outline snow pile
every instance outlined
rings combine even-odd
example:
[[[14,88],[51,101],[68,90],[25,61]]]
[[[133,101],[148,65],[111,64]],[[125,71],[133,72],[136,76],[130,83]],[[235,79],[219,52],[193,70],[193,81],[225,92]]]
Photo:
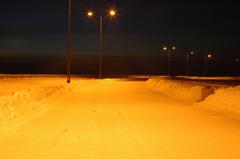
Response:
[[[236,80],[240,80],[240,77],[230,77],[226,76],[222,77],[224,76],[219,77],[215,76],[216,77],[206,77],[192,76],[176,76],[179,78],[185,79],[200,80],[210,80],[208,81],[213,80],[223,81]]]
[[[48,97],[54,96],[54,94],[61,93],[63,93],[66,88],[62,85],[51,85],[53,86],[48,86],[40,87],[36,89],[30,89],[23,91],[16,92],[12,92],[11,94],[0,96],[0,139],[5,136],[10,134],[13,132],[23,124],[30,120],[31,119],[45,112],[49,107],[45,107],[47,106],[44,103]]]
[[[210,109],[217,111],[225,111],[236,113],[240,113],[240,86],[237,87],[221,88],[217,90],[216,91],[214,94],[207,97],[205,101],[201,102],[200,105],[205,108]]]
[[[191,101],[193,102],[202,100],[202,89],[205,87],[181,81],[180,82],[178,81],[162,77],[163,78],[159,77],[157,78],[153,78],[148,80],[147,83],[149,86],[155,90],[159,91],[172,97],[187,101]]]
[[[155,77],[153,78],[148,80],[147,83],[150,87],[157,91],[161,92],[175,98],[180,99],[185,101],[196,102],[197,102],[201,101],[203,102],[197,103],[195,103],[195,105],[203,108],[212,110],[216,111],[229,112],[236,113],[240,113],[240,86],[236,87],[227,87],[215,88],[214,94],[208,96],[204,101],[202,101],[202,99],[204,92],[207,89],[203,86],[200,86],[193,83],[183,81],[179,81],[164,77]]]

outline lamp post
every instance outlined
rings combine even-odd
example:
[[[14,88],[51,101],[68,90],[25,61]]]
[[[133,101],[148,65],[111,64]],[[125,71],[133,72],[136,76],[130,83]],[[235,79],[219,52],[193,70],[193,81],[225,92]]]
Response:
[[[186,75],[189,76],[189,57],[190,55],[194,55],[195,54],[194,51],[189,51],[191,52],[187,52],[186,59]]]
[[[103,77],[103,14],[101,13],[99,17],[99,79],[102,79]],[[107,12],[109,12],[109,16],[111,17],[115,17],[116,15],[116,11],[113,9],[111,9]],[[87,16],[89,17],[93,17],[94,15],[95,14],[91,11],[88,11]]]
[[[239,65],[240,67],[240,58],[236,58],[235,60],[236,64],[235,63],[236,69],[235,67],[236,73],[236,75],[239,76],[240,74],[239,70],[240,72],[239,67],[240,69]]]
[[[212,59],[213,59],[213,53],[207,53],[209,54],[205,55],[205,76],[208,76],[208,61]]]
[[[154,42],[150,41],[149,44],[148,57],[149,61],[148,62],[148,70],[149,74],[148,78],[150,79],[151,78],[151,74],[152,74],[150,70],[151,70],[151,60],[152,46],[153,44],[152,43]]]
[[[103,17],[104,16],[100,15],[100,29],[99,44],[99,79],[102,79],[103,69]]]
[[[129,41],[127,31],[126,33],[126,37],[125,35],[126,41],[126,76],[128,79],[129,76],[129,72],[130,74],[129,69]]]
[[[163,51],[166,51],[167,53],[168,59],[167,57],[168,61],[167,59],[168,63],[167,61],[168,65],[168,76],[170,76],[171,72],[171,52],[177,49],[176,48],[175,46],[169,47],[165,47],[167,46],[163,47]]]
[[[71,24],[72,26],[72,0],[68,0],[68,20],[67,24],[68,22],[67,27],[67,83],[71,83],[71,67],[72,51],[72,36],[71,34],[72,30],[71,26],[72,28]]]

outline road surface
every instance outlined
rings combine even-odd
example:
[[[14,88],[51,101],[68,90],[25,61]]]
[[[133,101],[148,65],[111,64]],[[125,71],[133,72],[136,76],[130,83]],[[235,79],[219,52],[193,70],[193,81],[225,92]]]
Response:
[[[218,114],[195,108],[193,103],[182,102],[160,93],[152,90],[143,81],[99,80],[84,80],[83,82],[75,81],[75,84],[70,85],[71,91],[62,94],[49,97],[45,101],[43,106],[48,107],[48,111],[24,124],[13,133],[5,137],[0,143],[0,158],[3,159],[199,159],[236,159],[240,158],[240,123],[238,119],[230,120]]]

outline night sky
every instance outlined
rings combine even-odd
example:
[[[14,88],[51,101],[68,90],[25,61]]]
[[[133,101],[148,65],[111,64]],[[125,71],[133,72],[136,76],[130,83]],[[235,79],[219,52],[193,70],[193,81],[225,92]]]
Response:
[[[163,45],[176,45],[179,52],[179,58],[184,51],[194,49],[202,55],[209,51],[214,52],[220,58],[238,58],[240,55],[240,50],[238,45],[240,34],[240,11],[238,3],[233,1],[198,1],[160,0],[156,1],[146,0],[137,1],[133,0],[129,1],[125,0],[114,0],[110,1],[104,0],[73,0],[73,40],[74,54],[97,54],[98,42],[98,20],[97,16],[89,20],[86,16],[86,12],[90,9],[94,11],[96,15],[100,12],[109,8],[116,8],[119,16],[115,19],[104,18],[104,40],[105,54],[119,55],[123,55],[124,45],[127,38],[129,42],[130,54],[132,46],[132,54],[145,54],[140,51],[144,49],[139,46],[146,47],[150,41],[152,45],[152,54],[159,54]],[[0,7],[0,52],[5,58],[23,55],[26,57],[33,57],[53,55],[59,54],[63,56],[66,51],[66,40],[67,0],[10,0],[6,1],[2,1]]]

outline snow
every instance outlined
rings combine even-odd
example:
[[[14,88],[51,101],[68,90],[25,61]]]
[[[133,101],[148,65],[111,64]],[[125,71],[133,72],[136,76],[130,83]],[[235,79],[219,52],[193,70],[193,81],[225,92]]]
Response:
[[[197,83],[186,81],[184,81],[174,80],[167,77],[153,77],[147,81],[149,87],[154,89],[155,90],[168,95],[169,96],[185,101],[189,101],[194,102],[197,107],[202,107],[202,108],[216,111],[221,112],[240,113],[240,86],[233,87],[231,86],[224,86],[218,87],[220,86],[214,87],[217,85],[213,84],[211,89],[214,89],[214,93],[208,96],[204,101],[201,101],[202,90],[203,91],[205,87],[205,83]],[[234,77],[204,77],[200,79],[209,80],[232,80],[236,78]],[[195,79],[194,77],[189,77],[190,80],[192,78]],[[208,87],[211,84],[207,84]],[[195,103],[198,102],[200,101],[202,102],[199,103]]]
[[[204,86],[197,85],[181,81],[179,81],[173,80],[167,77],[156,77],[149,79],[147,82],[149,86],[155,90],[166,94],[172,97],[183,100],[188,101],[193,101],[191,102],[197,101],[201,101],[201,93]]]
[[[64,89],[63,85],[57,84],[46,85],[40,86],[36,88],[37,85],[33,86],[31,85],[35,83],[35,80],[31,81],[33,83],[28,83],[19,85],[19,82],[17,87],[15,83],[18,80],[14,79],[8,79],[9,83],[5,84],[7,80],[5,79],[1,80],[2,88],[0,92],[0,94],[5,94],[1,96],[0,97],[0,132],[1,132],[0,136],[0,140],[5,136],[10,134],[18,128],[24,123],[28,121],[33,117],[36,117],[37,115],[42,113],[46,111],[49,107],[44,107],[44,103],[45,99],[54,94],[59,93],[60,90]],[[10,83],[12,86],[16,86],[14,87],[10,87]],[[25,88],[28,88],[25,90],[21,90]]]
[[[9,159],[64,159],[68,158],[75,159],[114,159],[139,159],[207,159],[211,158],[226,159],[238,159],[240,148],[240,117],[229,120],[223,115],[197,109],[202,105],[196,105],[196,97],[185,91],[189,91],[194,93],[199,90],[201,86],[196,87],[191,84],[183,83],[183,86],[168,79],[158,79],[164,87],[162,89],[159,82],[151,80],[146,82],[142,81],[138,81],[115,79],[106,79],[102,80],[75,78],[74,77],[71,84],[65,84],[65,78],[59,77],[36,77],[32,78],[7,78],[0,79],[0,132],[1,136],[0,145],[0,158]],[[228,93],[227,98],[236,98],[236,96],[232,96],[231,91],[238,92],[239,87],[233,88],[222,88],[222,94],[220,89],[211,97],[218,95],[224,98],[223,94]],[[210,96],[203,102],[209,102],[204,105],[210,106]],[[191,101],[177,99],[175,97],[185,97]],[[175,95],[166,92],[167,88],[173,93],[179,94]],[[181,89],[177,91],[173,89]],[[181,91],[184,95],[180,95]]]
[[[176,76],[179,78],[189,79],[198,80],[216,80],[223,81],[236,80],[240,81],[240,77],[230,77],[226,76],[216,77],[207,77],[193,76]]]
[[[201,102],[201,104],[200,105],[205,108],[215,110],[213,111],[218,111],[236,113],[240,113],[240,86],[236,87],[232,87],[222,88],[217,89],[215,93],[214,94],[209,96],[205,101]]]

